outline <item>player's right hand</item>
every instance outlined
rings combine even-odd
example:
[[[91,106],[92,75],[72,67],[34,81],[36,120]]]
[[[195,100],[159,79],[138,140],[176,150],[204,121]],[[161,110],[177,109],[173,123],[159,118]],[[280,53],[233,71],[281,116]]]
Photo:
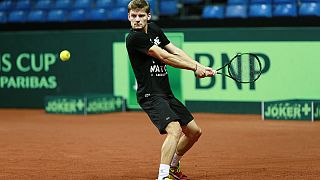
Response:
[[[200,65],[198,65],[196,71],[194,72],[196,77],[198,78],[202,78],[206,77],[206,70],[204,66]]]
[[[217,72],[218,71],[211,69],[213,68],[207,67],[205,67],[206,71],[206,77],[210,77],[214,76]]]

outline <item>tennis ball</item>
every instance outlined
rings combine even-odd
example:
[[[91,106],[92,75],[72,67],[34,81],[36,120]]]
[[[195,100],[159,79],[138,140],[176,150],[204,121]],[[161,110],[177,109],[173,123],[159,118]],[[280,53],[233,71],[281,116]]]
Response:
[[[60,52],[60,57],[61,61],[68,61],[70,59],[70,55],[71,56],[69,51],[68,50],[64,50]]]

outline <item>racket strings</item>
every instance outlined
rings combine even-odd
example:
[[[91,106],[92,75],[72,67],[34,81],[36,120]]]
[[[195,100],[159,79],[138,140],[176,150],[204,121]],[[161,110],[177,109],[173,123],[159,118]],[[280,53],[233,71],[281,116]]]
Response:
[[[256,80],[260,75],[261,69],[261,65],[259,61],[256,56],[249,54],[243,54],[238,56],[230,63],[229,68],[229,73],[236,81],[241,82],[252,82]]]

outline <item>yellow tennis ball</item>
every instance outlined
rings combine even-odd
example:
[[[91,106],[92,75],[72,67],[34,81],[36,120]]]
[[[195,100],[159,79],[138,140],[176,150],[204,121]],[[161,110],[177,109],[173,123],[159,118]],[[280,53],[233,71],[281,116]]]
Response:
[[[69,51],[68,50],[64,50],[60,52],[60,59],[63,61],[68,61],[70,59],[70,55],[71,56]]]

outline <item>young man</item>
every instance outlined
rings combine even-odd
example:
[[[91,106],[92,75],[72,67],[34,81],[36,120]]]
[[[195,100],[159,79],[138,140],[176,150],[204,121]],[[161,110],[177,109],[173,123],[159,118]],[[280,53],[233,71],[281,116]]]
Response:
[[[139,104],[148,115],[153,123],[159,130],[160,134],[167,134],[166,138],[162,146],[161,153],[161,159],[158,177],[158,180],[169,180],[173,178],[178,179],[189,179],[180,170],[180,159],[193,145],[197,141],[201,134],[201,130],[196,123],[192,115],[180,101],[174,97],[170,87],[166,66],[169,65],[174,67],[193,71],[198,78],[202,78],[215,75],[215,71],[208,67],[202,65],[191,58],[183,51],[172,44],[157,25],[153,23],[148,23],[151,17],[149,4],[144,0],[132,0],[128,5],[128,20],[130,21],[132,29],[126,39],[126,45],[132,67],[138,84],[137,95],[137,99]]]

